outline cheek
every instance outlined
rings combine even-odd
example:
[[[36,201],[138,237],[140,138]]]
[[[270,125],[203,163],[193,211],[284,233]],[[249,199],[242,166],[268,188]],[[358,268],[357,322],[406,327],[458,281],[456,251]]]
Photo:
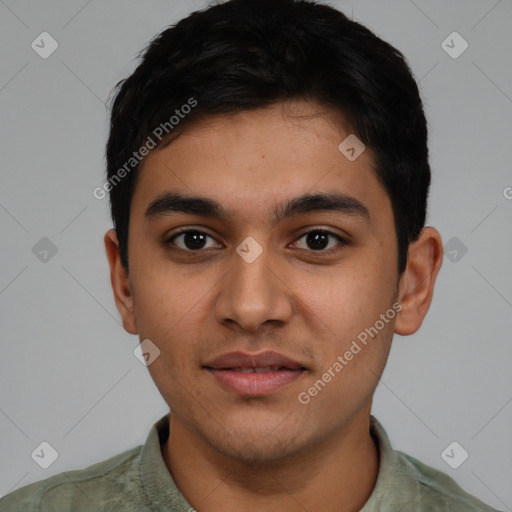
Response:
[[[205,274],[190,275],[178,272],[168,264],[164,266],[147,264],[133,284],[134,308],[141,341],[148,338],[160,349],[160,355],[147,369],[165,397],[175,403],[182,395],[187,396],[186,389],[194,387],[193,381],[196,376],[195,364],[202,352],[201,341],[205,339],[205,326],[211,313],[211,295],[214,291],[215,278],[210,280]]]
[[[201,338],[198,334],[198,326],[204,324],[199,317],[202,294],[198,292],[197,288],[176,280],[175,276],[158,276],[146,274],[134,288],[134,306],[141,340],[150,339],[160,350],[159,356],[148,366],[148,370],[165,400],[177,406],[189,396],[189,389],[193,389],[195,374],[193,367],[199,348],[197,344]]]
[[[301,284],[299,294],[301,302],[308,305],[312,313],[327,321],[327,327],[332,327],[335,332],[342,330],[350,330],[365,323],[369,319],[379,315],[388,305],[389,298],[392,293],[392,281],[386,278],[386,270],[381,262],[365,263],[362,258],[354,264],[346,264],[334,267],[323,273],[318,273],[299,276]]]
[[[377,257],[371,258],[362,256],[333,269],[323,275],[316,274],[301,277],[301,293],[297,302],[304,308],[301,313],[309,324],[309,331],[315,334],[314,347],[324,370],[332,366],[338,358],[348,352],[349,368],[343,371],[346,378],[357,375],[352,371],[360,369],[363,364],[377,372],[388,355],[390,339],[392,335],[395,312],[391,307],[395,288],[394,273],[390,273],[386,259]],[[380,315],[389,314],[382,322]],[[367,378],[374,380],[370,373]]]
[[[205,290],[196,279],[188,277],[168,263],[164,265],[148,262],[134,277],[132,281],[132,290],[134,301],[134,310],[140,335],[149,338],[153,337],[163,343],[177,332],[182,332],[194,321],[204,299]]]

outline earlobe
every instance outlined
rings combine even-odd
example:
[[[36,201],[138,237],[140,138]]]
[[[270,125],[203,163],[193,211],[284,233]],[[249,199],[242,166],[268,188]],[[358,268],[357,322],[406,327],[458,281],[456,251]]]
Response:
[[[409,246],[407,265],[405,270],[400,279],[398,300],[403,307],[397,317],[394,332],[401,335],[410,335],[417,331],[421,325],[429,309],[437,276],[442,264],[443,256],[443,249],[441,237],[438,231],[431,227],[424,227],[421,232],[419,238]]]
[[[133,298],[130,286],[130,280],[121,262],[119,250],[119,245],[115,229],[110,229],[104,236],[105,247],[110,269],[111,284],[117,309],[121,315],[124,329],[131,334],[138,334],[133,305]]]

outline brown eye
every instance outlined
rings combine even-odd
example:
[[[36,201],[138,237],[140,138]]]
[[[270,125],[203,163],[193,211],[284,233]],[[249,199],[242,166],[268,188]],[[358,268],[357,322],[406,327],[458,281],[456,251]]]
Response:
[[[166,241],[167,246],[169,244],[176,245],[180,249],[187,251],[198,251],[207,248],[218,247],[219,244],[210,245],[210,247],[206,246],[208,239],[215,240],[209,235],[203,231],[195,230],[188,230],[175,234]]]
[[[304,234],[297,240],[305,239],[305,243],[306,247],[299,247],[308,249],[312,251],[328,253],[334,252],[342,247],[339,247],[348,244],[345,240],[336,234],[326,230],[315,229]],[[330,246],[330,239],[335,238],[337,242]]]

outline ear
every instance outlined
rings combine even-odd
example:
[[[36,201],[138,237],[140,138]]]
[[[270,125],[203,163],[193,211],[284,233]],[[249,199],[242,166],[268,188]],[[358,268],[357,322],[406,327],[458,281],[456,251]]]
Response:
[[[409,246],[407,264],[406,268],[400,279],[398,301],[402,305],[402,309],[398,313],[394,328],[394,332],[400,335],[410,335],[417,331],[421,325],[429,309],[437,276],[442,264],[443,256],[443,247],[441,237],[438,231],[431,227],[424,227],[421,232],[419,238]]]
[[[133,300],[129,278],[121,262],[119,250],[119,245],[115,229],[110,229],[104,236],[105,247],[110,268],[111,283],[117,308],[122,318],[124,329],[131,334],[138,334],[133,305]]]

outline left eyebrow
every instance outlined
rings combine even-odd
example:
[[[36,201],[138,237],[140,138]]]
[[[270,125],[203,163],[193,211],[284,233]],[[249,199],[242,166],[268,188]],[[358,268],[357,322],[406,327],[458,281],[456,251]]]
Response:
[[[371,221],[368,208],[355,198],[341,193],[324,193],[308,194],[308,193],[292,199],[284,204],[278,205],[273,214],[273,222],[278,223],[287,218],[300,215],[319,212],[330,211],[346,215],[358,217],[368,223]]]
[[[371,221],[368,208],[355,198],[341,193],[306,193],[278,205],[272,213],[272,222],[277,223],[291,217],[313,213],[331,211],[346,215],[358,217],[368,223]],[[177,192],[165,192],[150,203],[145,212],[145,218],[150,219],[162,216],[167,216],[177,212],[220,219],[227,219],[235,216],[220,203],[212,198],[197,196],[190,196]]]

